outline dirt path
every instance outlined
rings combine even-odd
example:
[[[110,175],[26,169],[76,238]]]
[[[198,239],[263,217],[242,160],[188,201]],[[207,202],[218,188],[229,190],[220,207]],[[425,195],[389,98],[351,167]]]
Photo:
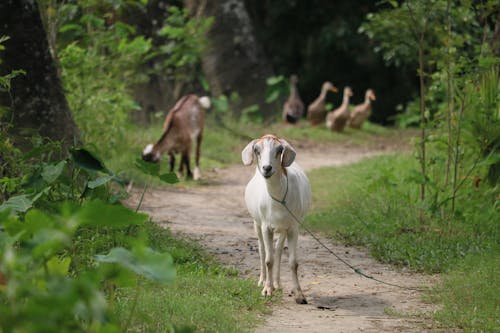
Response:
[[[264,318],[264,324],[255,330],[260,333],[299,332],[424,332],[431,329],[420,314],[434,310],[431,305],[422,303],[420,292],[404,290],[376,283],[355,274],[315,242],[309,235],[302,233],[299,239],[299,271],[301,284],[309,304],[299,306],[286,294],[291,288],[290,273],[286,264],[287,256],[285,252],[282,265],[283,302],[273,307],[273,314]],[[182,234],[197,240],[210,252],[224,263],[239,270],[243,276],[255,279],[256,289],[259,270],[257,243],[252,222],[246,210],[243,197],[244,187],[255,171],[254,167],[241,166],[204,172],[205,185],[187,188],[180,186],[151,190],[146,194],[142,210],[152,215],[155,221],[170,228],[173,232]],[[371,149],[341,146],[326,146],[314,149],[302,145],[296,146],[298,163],[306,170],[324,166],[352,163],[368,156],[387,152],[388,146],[380,144]],[[379,279],[393,283],[408,286],[432,285],[435,281],[431,277],[396,271],[389,266],[381,264],[362,251],[323,240],[335,252],[357,267]],[[390,151],[396,148],[391,144]],[[395,313],[405,315],[396,317]]]

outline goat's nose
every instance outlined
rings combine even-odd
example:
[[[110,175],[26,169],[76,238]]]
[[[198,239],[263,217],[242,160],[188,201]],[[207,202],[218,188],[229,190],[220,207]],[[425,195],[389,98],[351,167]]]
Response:
[[[263,166],[263,171],[266,173],[270,172],[272,168],[272,166],[270,165],[267,165]]]

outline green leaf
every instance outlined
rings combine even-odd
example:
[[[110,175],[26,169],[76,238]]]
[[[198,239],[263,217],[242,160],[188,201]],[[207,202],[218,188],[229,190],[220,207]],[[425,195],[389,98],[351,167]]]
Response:
[[[389,2],[392,6],[393,8],[397,8],[398,6],[398,4],[396,0],[390,0],[386,1]]]
[[[488,166],[500,163],[500,153],[490,153],[485,159],[479,163],[478,162],[478,166]]]
[[[117,264],[151,280],[162,283],[166,283],[170,282],[174,279],[176,274],[171,255],[167,253],[158,253],[149,248],[146,248],[132,252],[120,247],[114,248],[106,255],[96,255],[96,261],[103,263],[113,263]]]
[[[75,215],[79,223],[84,225],[101,226],[117,227],[117,228],[126,226],[143,224],[148,218],[147,214],[137,213],[121,205],[113,205],[107,204],[99,200],[94,200],[84,204],[80,210]]]
[[[30,209],[32,207],[34,200],[32,199],[27,195],[17,195],[19,196],[14,196],[10,198],[5,202],[0,205],[0,212],[5,210],[10,209],[12,213],[19,213],[19,212],[23,213]]]
[[[66,161],[62,161],[56,164],[48,164],[44,166],[41,175],[45,182],[49,184],[53,183],[62,173],[66,164]]]
[[[280,83],[284,81],[285,80],[284,76],[280,75],[278,76],[274,76],[267,78],[268,79],[266,81],[267,85],[275,85]]]
[[[210,90],[210,85],[207,79],[204,75],[200,75],[199,78],[199,83],[200,83],[202,87],[205,92],[209,92]]]
[[[49,273],[53,275],[56,275],[65,276],[68,274],[71,261],[71,257],[66,257],[60,258],[57,256],[53,257],[47,261],[47,268]]]
[[[226,95],[220,95],[219,97],[212,99],[213,104],[213,108],[218,112],[223,113],[227,112],[229,109],[229,103]]]
[[[26,214],[25,219],[24,227],[29,233],[33,234],[44,228],[47,228],[53,226],[53,219],[51,218],[43,212],[37,209],[33,209]]]
[[[136,167],[144,173],[145,173],[152,176],[157,176],[159,175],[160,167],[159,163],[155,163],[147,162],[139,158],[134,163]]]
[[[94,189],[105,184],[114,179],[114,176],[112,175],[104,175],[106,176],[98,177],[97,179],[90,181],[87,183],[87,187],[91,189]]]
[[[179,182],[179,180],[177,176],[174,172],[170,172],[170,173],[163,174],[159,176],[160,180],[167,183],[172,184]]]
[[[50,186],[42,190],[34,195],[20,195],[12,197],[8,200],[0,205],[0,212],[4,211],[9,209],[13,214],[19,213],[23,213],[29,210],[33,205],[42,195],[47,193],[50,189]]]
[[[50,257],[54,255],[60,251],[65,247],[69,245],[71,240],[68,234],[60,230],[52,228],[43,228],[36,232],[30,242],[32,247],[32,255],[39,258],[46,257]]]
[[[276,89],[274,90],[273,90],[267,94],[266,99],[265,98],[266,103],[271,103],[277,100],[280,94],[280,91]]]
[[[107,172],[107,170],[101,161],[91,153],[87,150],[83,148],[77,148],[70,151],[72,157],[76,165],[79,167],[87,170]]]
[[[62,26],[61,27],[59,30],[60,33],[62,33],[70,31],[75,31],[79,33],[83,33],[84,31],[84,30],[81,25],[75,24],[66,24]]]

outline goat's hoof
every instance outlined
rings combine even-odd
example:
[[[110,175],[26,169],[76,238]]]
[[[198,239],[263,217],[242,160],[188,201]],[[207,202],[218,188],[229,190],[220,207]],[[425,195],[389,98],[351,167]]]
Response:
[[[274,289],[273,287],[264,287],[261,293],[263,297],[264,296],[267,296],[271,297]]]
[[[199,168],[197,166],[194,171],[193,179],[196,180],[200,180],[201,178],[201,173]]]
[[[308,303],[305,297],[297,297],[296,299],[295,297],[295,302],[298,304],[308,304]]]

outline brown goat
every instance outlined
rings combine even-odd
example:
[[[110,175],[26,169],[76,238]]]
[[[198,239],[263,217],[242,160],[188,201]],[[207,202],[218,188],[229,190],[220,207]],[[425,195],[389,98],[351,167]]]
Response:
[[[200,150],[204,125],[204,120],[205,112],[210,106],[210,100],[207,96],[201,97],[190,94],[182,97],[169,112],[166,117],[164,124],[164,131],[160,139],[154,144],[148,144],[144,149],[142,153],[143,160],[157,163],[163,153],[167,152],[170,158],[170,171],[174,171],[175,161],[175,154],[180,153],[181,157],[179,172],[183,174],[184,166],[186,167],[187,177],[197,180],[201,177],[199,166]],[[196,151],[194,177],[190,167],[190,159],[192,142],[196,140]]]

